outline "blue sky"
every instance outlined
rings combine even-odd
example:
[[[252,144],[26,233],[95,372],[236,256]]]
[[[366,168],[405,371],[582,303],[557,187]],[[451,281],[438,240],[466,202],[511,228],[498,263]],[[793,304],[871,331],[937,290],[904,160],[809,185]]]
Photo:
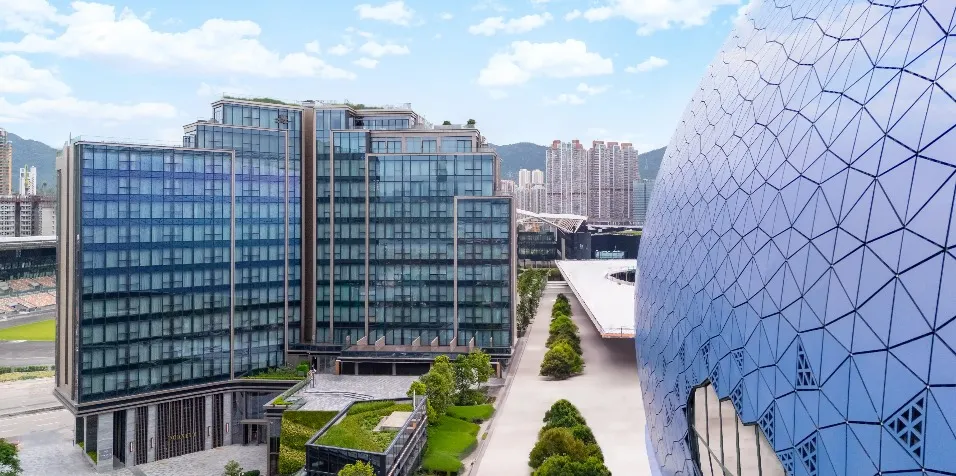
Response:
[[[503,144],[524,141],[546,144],[555,139],[633,141],[642,151],[666,145],[704,71],[731,30],[746,0],[481,0],[467,2],[426,0],[328,0],[269,2],[210,0],[125,1],[108,3],[31,0],[0,0],[0,126],[25,137],[60,146],[69,134],[151,141],[178,142],[182,125],[211,115],[209,104],[223,93],[289,99],[346,99],[367,104],[409,103],[432,122],[474,120],[492,143]]]

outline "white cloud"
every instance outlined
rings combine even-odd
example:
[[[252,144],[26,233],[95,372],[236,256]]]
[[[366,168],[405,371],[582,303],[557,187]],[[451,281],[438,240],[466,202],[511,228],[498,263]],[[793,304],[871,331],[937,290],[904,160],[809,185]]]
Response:
[[[478,83],[484,86],[496,87],[523,84],[535,76],[561,78],[595,76],[613,73],[613,64],[611,59],[602,57],[599,53],[587,51],[587,45],[579,40],[569,39],[564,42],[540,43],[533,43],[526,41],[516,41],[511,44],[510,51],[494,54],[479,74]]]
[[[590,21],[602,21],[614,17],[622,17],[638,24],[637,33],[641,35],[651,34],[655,31],[668,29],[675,25],[683,27],[703,26],[718,7],[730,5],[739,5],[742,0],[660,0],[656,1],[638,0],[607,0],[605,5],[589,9],[583,13],[583,17]]]
[[[52,33],[47,24],[63,21],[57,14],[56,9],[45,0],[0,0],[0,31],[6,30],[24,33],[45,34]]]
[[[68,95],[70,91],[70,87],[55,77],[50,70],[35,68],[25,59],[15,55],[0,56],[0,94],[15,94],[38,95],[56,97]]]
[[[363,57],[354,61],[353,64],[354,64],[360,67],[368,69],[372,69],[376,67],[379,61],[375,59]]]
[[[474,4],[472,8],[473,11],[493,10],[493,11],[501,13],[509,11],[508,7],[494,0],[478,0],[473,2]]]
[[[313,42],[306,43],[305,46],[305,51],[309,53],[316,54],[316,55],[320,53],[320,45],[318,41],[311,41]]]
[[[510,34],[524,33],[543,26],[548,22],[552,20],[552,15],[546,12],[542,14],[533,14],[505,21],[503,17],[493,17],[487,18],[478,24],[470,26],[468,30],[471,34],[478,35],[493,36],[499,31]]]
[[[333,46],[327,50],[327,53],[333,55],[340,56],[348,54],[352,49],[348,46],[344,44],[340,44]]]
[[[762,4],[762,0],[752,0],[738,8],[737,15],[734,20],[735,26],[739,26],[745,23],[749,15],[757,8]]]
[[[442,34],[440,33],[436,33],[432,38],[437,40],[442,38]]]
[[[584,99],[574,94],[569,94],[563,93],[553,98],[545,98],[545,102],[548,104],[562,104],[579,105],[585,103]]]
[[[359,52],[375,58],[377,58],[388,55],[405,55],[410,53],[409,49],[405,46],[391,43],[381,44],[373,40],[369,40],[359,48]]]
[[[219,97],[223,95],[240,96],[244,96],[250,94],[246,88],[234,85],[218,85],[220,84],[211,85],[203,81],[198,88],[196,94],[201,97],[210,98]]]
[[[668,60],[654,56],[652,56],[633,67],[625,67],[625,71],[629,73],[640,73],[647,72],[664,67],[669,64]]]
[[[81,100],[70,97],[62,97],[54,99],[31,99],[15,104],[10,103],[4,98],[0,98],[0,120],[11,122],[24,122],[40,120],[48,120],[50,116],[79,118],[85,121],[96,121],[119,122],[142,118],[176,118],[176,109],[170,104],[155,102],[148,102],[124,104],[108,103]]]
[[[450,20],[454,18],[453,14],[448,12],[444,12],[439,15],[439,19],[447,21]]]
[[[389,22],[399,25],[408,26],[414,16],[414,11],[405,5],[404,1],[400,0],[391,1],[379,6],[373,6],[369,4],[361,4],[355,7],[360,19],[366,19]]]
[[[268,77],[317,77],[327,79],[351,79],[355,77],[353,73],[330,65],[318,58],[301,52],[282,55],[265,47],[259,40],[261,29],[255,22],[214,19],[208,20],[197,28],[181,32],[157,32],[127,8],[118,13],[113,6],[95,3],[73,2],[71,14],[58,17],[57,23],[65,25],[65,29],[57,36],[29,33],[17,42],[0,42],[0,51],[28,53],[46,53],[87,60],[94,58],[118,60],[177,71],[243,74]]]
[[[535,5],[541,5],[546,4],[551,0],[531,0],[531,3]]]
[[[576,19],[582,16],[582,12],[579,10],[575,9],[567,13],[563,18],[567,21],[571,21]]]
[[[609,89],[609,86],[589,86],[588,84],[581,82],[577,87],[577,91],[583,93],[587,95],[596,95],[601,94],[605,92]]]

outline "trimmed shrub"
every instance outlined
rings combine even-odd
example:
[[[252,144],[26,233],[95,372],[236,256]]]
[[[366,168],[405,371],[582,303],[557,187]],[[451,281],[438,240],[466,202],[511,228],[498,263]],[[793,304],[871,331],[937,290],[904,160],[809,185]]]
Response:
[[[611,473],[601,460],[594,458],[588,458],[583,461],[578,461],[566,455],[555,455],[546,459],[538,469],[533,472],[533,476],[611,476]]]
[[[567,342],[562,341],[554,344],[545,355],[540,368],[540,375],[550,377],[561,380],[569,378],[571,376],[582,372],[584,365],[581,355],[574,350]]]
[[[357,461],[354,463],[346,465],[337,473],[337,476],[375,476],[374,467],[369,463],[362,461]]]
[[[562,341],[569,345],[576,353],[581,354],[582,352],[581,343],[577,325],[573,323],[570,318],[562,316],[552,321],[550,326],[548,339],[546,345],[549,349],[557,343]]]
[[[562,301],[558,300],[560,301],[556,301],[552,308],[552,317],[558,314],[572,315],[572,311],[569,302],[566,300]]]
[[[546,413],[542,421],[546,423],[549,421],[564,416],[569,416],[573,418],[581,424],[586,424],[585,420],[578,409],[571,402],[566,399],[560,399],[554,403]]]
[[[536,469],[542,465],[547,458],[556,455],[565,455],[576,461],[582,461],[588,458],[589,452],[587,445],[574,437],[570,430],[563,428],[554,428],[546,431],[542,434],[530,453],[529,458],[529,466]]]

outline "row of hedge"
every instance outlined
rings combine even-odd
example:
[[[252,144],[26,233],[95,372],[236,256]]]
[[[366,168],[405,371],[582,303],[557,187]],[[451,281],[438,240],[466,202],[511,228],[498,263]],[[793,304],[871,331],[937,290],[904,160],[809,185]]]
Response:
[[[523,335],[535,316],[545,285],[547,284],[549,272],[547,268],[542,268],[538,269],[525,269],[519,274],[517,285],[519,300],[517,307],[517,315],[519,335]]]
[[[549,337],[546,344],[548,349],[542,361],[540,369],[540,375],[562,380],[583,372],[584,364],[578,326],[571,319],[571,310],[569,302],[565,295],[559,294],[552,310],[552,318],[549,328]]]
[[[15,367],[0,367],[0,374],[13,373],[27,372],[50,371],[55,370],[55,367],[51,365],[29,365],[31,366]]]
[[[542,419],[545,424],[540,431],[538,439],[529,456],[529,466],[534,469],[533,476],[611,476],[611,471],[604,465],[603,454],[584,418],[576,407],[567,400],[561,399],[554,403]]]

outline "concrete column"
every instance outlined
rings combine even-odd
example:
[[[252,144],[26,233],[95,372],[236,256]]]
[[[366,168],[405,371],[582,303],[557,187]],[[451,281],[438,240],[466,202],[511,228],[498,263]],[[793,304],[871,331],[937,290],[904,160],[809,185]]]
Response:
[[[127,467],[131,467],[135,465],[135,459],[136,455],[135,451],[136,431],[136,408],[132,409],[126,410],[126,428],[125,447],[123,450],[125,454],[125,464]],[[133,451],[130,451],[130,447],[133,447]]]
[[[147,463],[155,461],[156,457],[156,448],[158,443],[157,439],[158,409],[157,405],[148,405],[147,410]]]
[[[355,362],[354,365],[354,375],[359,375],[359,362]]]
[[[113,413],[98,414],[97,435],[97,453],[96,472],[109,472],[113,470]]]
[[[213,411],[212,396],[208,395],[204,397],[204,408],[205,414],[204,419],[206,427],[202,430],[204,435],[204,449],[207,450],[212,449],[213,446],[212,433]]]
[[[83,424],[84,430],[83,443],[84,441],[84,451],[88,451],[92,450],[95,446],[94,436],[95,430],[94,424],[92,426],[91,416],[85,416]]]
[[[393,362],[392,365],[392,376],[396,376],[397,374],[397,370],[396,366],[397,364]]]
[[[227,392],[223,394],[223,440],[223,445],[229,445],[233,443],[232,438],[232,434],[237,430],[233,428],[232,413],[233,415],[232,406],[232,392]]]

